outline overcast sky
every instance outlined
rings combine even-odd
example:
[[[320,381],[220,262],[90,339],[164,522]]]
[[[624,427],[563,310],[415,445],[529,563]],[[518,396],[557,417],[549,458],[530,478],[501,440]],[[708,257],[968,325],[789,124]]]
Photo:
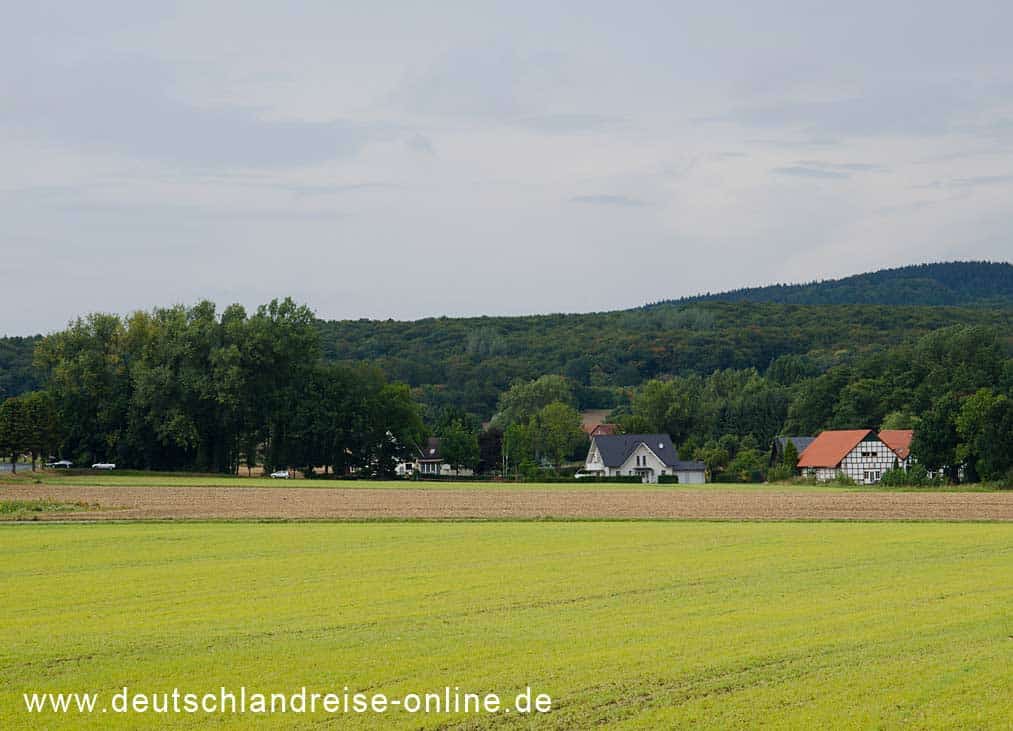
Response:
[[[1012,258],[1013,236],[1013,2],[665,2],[343,3],[339,2],[47,3],[4,2],[0,60],[0,333],[47,332],[88,311],[122,312],[207,298],[251,306],[289,294],[327,319],[611,310],[682,295],[781,281],[809,280],[932,260]]]

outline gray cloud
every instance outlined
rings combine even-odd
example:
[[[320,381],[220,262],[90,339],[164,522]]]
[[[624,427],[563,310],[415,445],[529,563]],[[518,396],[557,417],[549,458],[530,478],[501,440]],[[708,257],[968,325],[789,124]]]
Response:
[[[791,165],[773,168],[771,172],[782,175],[823,179],[848,179],[855,173],[874,172],[885,172],[886,168],[881,165],[869,163],[837,163],[815,160],[801,160]]]
[[[630,207],[638,207],[646,205],[646,202],[637,198],[621,195],[600,194],[598,195],[585,195],[570,197],[570,201],[574,203],[587,204],[601,206]]]
[[[524,117],[514,120],[517,124],[540,131],[551,133],[598,132],[618,129],[626,124],[626,120],[620,117],[594,114],[550,114],[546,115]]]
[[[870,163],[836,163],[814,160],[802,160],[797,163],[797,165],[827,170],[831,170],[853,172],[885,172],[886,168],[882,165]]]
[[[45,134],[64,142],[187,164],[225,166],[296,166],[355,154],[372,138],[390,135],[389,125],[338,120],[322,122],[268,120],[251,108],[196,106],[175,98],[171,92],[170,69],[147,58],[134,55],[112,55],[75,64],[55,65],[44,61],[4,84],[4,124],[27,132]]]
[[[935,258],[1008,258],[1013,219],[1006,189],[1013,183],[1013,4],[982,0],[954,3],[824,3],[818,12],[789,3],[585,3],[576,21],[572,6],[525,1],[444,7],[404,3],[395,12],[367,5],[222,3],[13,3],[6,9],[0,67],[0,246],[12,270],[0,288],[0,330],[23,333],[50,329],[85,311],[119,311],[204,297],[253,305],[271,296],[294,295],[325,317],[396,317],[610,309],[691,293],[793,279],[806,281]],[[602,279],[600,265],[619,242],[652,266],[618,269]],[[40,261],[60,284],[37,296]]]
[[[962,178],[953,178],[945,180],[938,180],[922,186],[916,186],[920,188],[935,188],[939,189],[952,188],[974,188],[988,186],[1005,185],[1013,183],[1013,175],[1007,174],[1005,175],[985,175]]]
[[[858,96],[847,96],[825,101],[805,101],[787,99],[776,104],[739,108],[725,115],[714,117],[711,121],[732,122],[745,127],[774,128],[792,128],[815,134],[845,137],[897,134],[908,136],[942,135],[956,130],[962,116],[980,105],[980,99],[959,84],[913,84],[909,82]]]
[[[435,154],[435,148],[430,138],[420,133],[416,133],[406,140],[406,144],[408,148],[416,152],[431,154]]]
[[[773,168],[772,172],[776,174],[810,178],[827,179],[845,179],[850,177],[850,173],[814,167],[809,167],[798,165]]]
[[[967,178],[960,178],[950,181],[952,184],[963,187],[970,187],[1013,183],[1013,175],[987,175],[983,176],[978,176]]]

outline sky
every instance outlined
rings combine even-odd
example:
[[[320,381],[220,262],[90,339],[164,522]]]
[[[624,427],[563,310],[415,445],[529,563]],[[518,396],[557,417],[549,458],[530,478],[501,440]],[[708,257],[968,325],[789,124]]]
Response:
[[[684,295],[778,282],[808,281],[927,261],[1013,258],[1013,2],[520,2],[359,3],[337,2],[4,2],[0,49],[0,334],[47,333],[88,312],[127,312],[207,299],[253,306],[289,295],[329,320],[616,310]]]

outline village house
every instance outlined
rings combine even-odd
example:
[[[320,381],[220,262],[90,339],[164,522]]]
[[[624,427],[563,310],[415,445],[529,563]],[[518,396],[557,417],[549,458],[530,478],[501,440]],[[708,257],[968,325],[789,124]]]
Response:
[[[581,419],[581,429],[587,434],[589,438],[600,434],[605,435],[610,435],[614,434],[618,431],[617,424],[604,422],[610,413],[610,409],[588,409],[580,413]]]
[[[911,433],[906,430],[885,431],[886,437],[870,429],[853,430],[827,430],[816,437],[800,455],[798,467],[803,475],[822,481],[828,481],[844,475],[859,484],[874,484],[879,482],[884,472],[895,467],[907,467],[909,463]]]
[[[430,437],[423,446],[417,449],[418,454],[413,462],[402,462],[397,465],[395,471],[400,476],[409,476],[416,474],[425,477],[454,476],[472,476],[474,471],[468,468],[454,469],[449,463],[445,462],[440,450],[440,439],[436,437]]]
[[[616,424],[606,423],[602,423],[594,426],[588,433],[589,438],[592,438],[596,436],[611,435],[615,435],[618,429]]]
[[[668,434],[633,434],[617,435],[599,434],[591,437],[591,442],[583,471],[584,475],[605,477],[626,476],[638,476],[646,483],[656,483],[661,476],[676,475],[680,484],[697,484],[706,482],[705,464],[701,462],[680,460]]]

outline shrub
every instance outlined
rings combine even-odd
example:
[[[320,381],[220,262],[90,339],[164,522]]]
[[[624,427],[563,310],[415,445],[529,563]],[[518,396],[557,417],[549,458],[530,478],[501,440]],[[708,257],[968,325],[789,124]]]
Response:
[[[794,470],[790,466],[783,464],[776,464],[767,471],[767,480],[771,482],[791,480],[794,476]]]
[[[924,465],[914,464],[907,470],[896,468],[885,471],[880,481],[881,485],[889,487],[918,486],[940,486],[946,483],[941,476],[930,477]]]

